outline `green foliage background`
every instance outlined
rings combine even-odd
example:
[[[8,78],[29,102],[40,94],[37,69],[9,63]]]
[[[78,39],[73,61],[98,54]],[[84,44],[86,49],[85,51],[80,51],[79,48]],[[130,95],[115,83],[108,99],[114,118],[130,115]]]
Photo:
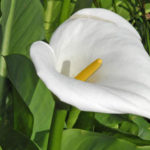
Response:
[[[40,0],[0,0],[0,5],[1,9],[0,16],[0,150],[71,150],[121,150],[150,150],[150,120],[145,118],[133,115],[117,115],[87,112],[81,112],[76,109],[61,103],[59,101],[45,86],[41,80],[37,76],[33,65],[29,57],[29,50],[30,46],[34,41],[43,40],[49,42],[51,35],[59,25],[75,12],[83,8],[105,8],[113,11],[124,17],[126,19],[135,27],[142,37],[142,41],[146,50],[150,54],[150,0]]]

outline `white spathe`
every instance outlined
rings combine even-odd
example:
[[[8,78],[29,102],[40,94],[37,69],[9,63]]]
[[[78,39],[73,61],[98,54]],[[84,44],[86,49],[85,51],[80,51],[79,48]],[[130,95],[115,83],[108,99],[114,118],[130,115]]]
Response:
[[[127,113],[135,114],[150,118],[150,59],[143,46],[139,35],[135,29],[124,19],[118,15],[110,11],[103,9],[97,9],[92,8],[88,9],[84,9],[77,12],[61,25],[54,33],[51,39],[50,46],[44,42],[39,41],[32,44],[30,54],[38,75],[43,80],[47,87],[59,97],[61,101],[68,103],[84,111],[100,112],[107,113],[114,113],[118,114]],[[94,75],[90,77],[88,81],[84,82],[73,79],[76,75],[82,71],[83,69],[97,58],[101,58],[103,61],[103,65]],[[60,73],[63,65],[66,61],[70,63],[70,78]]]

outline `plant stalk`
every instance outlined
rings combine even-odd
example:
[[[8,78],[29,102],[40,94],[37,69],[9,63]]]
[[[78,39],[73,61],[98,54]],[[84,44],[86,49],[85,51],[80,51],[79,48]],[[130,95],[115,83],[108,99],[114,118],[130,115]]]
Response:
[[[49,139],[48,144],[47,150],[60,150],[61,148],[61,143],[63,130],[65,123],[66,116],[67,114],[67,110],[58,109],[57,108],[54,112],[52,123],[50,131]]]

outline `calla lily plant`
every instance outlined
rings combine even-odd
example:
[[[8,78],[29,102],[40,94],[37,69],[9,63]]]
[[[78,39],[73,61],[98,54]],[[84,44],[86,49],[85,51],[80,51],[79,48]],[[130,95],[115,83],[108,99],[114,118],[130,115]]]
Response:
[[[38,41],[32,44],[30,52],[31,58],[35,66],[38,75],[43,81],[48,88],[60,98],[60,100],[76,107],[83,111],[87,111],[109,113],[119,114],[130,113],[150,118],[150,59],[141,42],[141,39],[138,33],[134,27],[124,19],[118,15],[108,10],[102,9],[91,8],[81,10],[72,15],[68,20],[58,27],[51,38],[50,44],[40,41]],[[102,66],[85,82],[74,79],[75,76],[91,63],[98,58],[103,60]],[[67,70],[68,74],[64,74],[62,70]]]

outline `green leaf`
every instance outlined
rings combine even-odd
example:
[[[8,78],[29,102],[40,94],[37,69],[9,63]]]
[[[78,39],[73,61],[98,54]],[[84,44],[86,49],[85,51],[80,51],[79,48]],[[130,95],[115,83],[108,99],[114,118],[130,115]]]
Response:
[[[38,78],[35,71],[34,67],[31,61],[26,57],[22,55],[9,55],[5,57],[6,63],[7,63],[8,77],[20,95],[24,100],[27,105],[30,105],[34,91],[35,91],[37,83],[38,83]]]
[[[37,132],[34,139],[35,142],[38,143],[38,144],[42,150],[47,150],[48,141],[49,137],[49,132],[51,131],[48,130],[46,131]]]
[[[13,85],[24,101],[29,108],[32,113],[34,117],[34,122],[32,138],[33,140],[36,134],[37,137],[36,133],[41,132],[39,131],[49,130],[50,128],[52,118],[54,107],[54,103],[53,98],[50,92],[43,83],[37,76],[33,65],[29,59],[24,56],[20,55],[10,55],[6,57],[5,58],[7,64],[8,72],[8,77]]]
[[[101,7],[108,9],[111,9],[113,5],[112,0],[97,0],[100,1]]]
[[[71,148],[71,150],[105,150],[121,150],[119,149],[126,150],[147,150],[147,146],[139,146],[127,141],[122,139],[109,136],[102,134],[91,132],[86,131],[82,130],[73,129],[69,129],[65,131],[64,132],[62,142],[62,149],[60,150],[70,150],[70,146]]]
[[[0,76],[0,124],[2,120],[3,121],[4,121],[4,117],[6,112],[6,104],[5,106],[6,101],[5,100],[9,92],[9,83],[7,79],[7,78]]]
[[[134,135],[138,135],[138,131],[139,129],[137,125],[135,123],[128,119],[128,116],[124,115],[107,114],[100,113],[96,113],[95,115],[95,119],[101,124],[109,128],[110,128],[120,131],[120,132]]]
[[[37,146],[29,139],[18,132],[12,129],[4,127],[1,127],[0,130],[0,145],[1,145],[3,150],[39,150],[41,149],[37,147],[39,146]]]
[[[116,10],[118,14],[128,20],[132,19],[131,18],[131,17],[128,10],[124,8],[127,7],[125,3],[122,1],[118,1],[116,4]]]
[[[34,124],[33,133],[32,137],[34,137],[37,131],[38,132],[46,130],[49,130],[51,125],[52,118],[54,109],[54,101],[51,93],[44,84],[41,80],[39,80],[35,90],[30,104],[29,107],[32,112],[34,116]]]
[[[91,112],[81,112],[74,127],[77,128],[83,129],[86,130],[93,131],[95,126],[94,124],[95,120],[94,117],[95,113]]]
[[[123,0],[97,0],[97,4],[101,4],[96,7],[99,7],[111,10],[115,12],[123,17],[128,20],[130,19],[130,15],[128,10],[125,9],[126,5]]]
[[[139,116],[131,115],[128,117],[137,125],[139,129],[138,136],[143,139],[146,140],[150,140],[150,123],[148,122],[143,118]]]
[[[145,6],[146,13],[150,13],[150,3],[146,3]]]
[[[2,14],[2,18],[1,22],[2,26],[3,41],[1,49],[1,53],[4,55],[15,53],[23,54],[28,55],[30,45],[35,41],[43,39],[44,32],[43,23],[43,9],[40,0],[2,0],[1,3]]]
[[[140,147],[141,146],[137,147],[137,150],[150,150],[150,146],[144,146]]]
[[[18,131],[29,137],[31,136],[33,127],[33,116],[29,109],[18,93],[12,86],[12,90],[11,99],[13,102],[13,128]]]
[[[125,140],[126,140],[134,144],[143,146],[148,145],[150,144],[150,142],[146,140],[143,140],[136,136],[130,134],[122,133],[118,131],[112,129],[102,126],[98,125],[100,126],[95,125],[95,132],[99,132],[105,134],[103,135],[111,136]]]
[[[81,9],[86,8],[90,8],[92,5],[92,0],[85,0],[87,1],[80,0],[76,0],[76,3],[74,11],[75,12]]]
[[[133,115],[128,115],[130,116],[125,118],[125,115],[118,115],[102,114],[98,114],[97,112],[96,116],[96,120],[100,123],[108,127],[119,131],[123,133],[127,133],[130,134],[135,135],[145,140],[150,140],[150,124],[147,120],[142,117]]]

